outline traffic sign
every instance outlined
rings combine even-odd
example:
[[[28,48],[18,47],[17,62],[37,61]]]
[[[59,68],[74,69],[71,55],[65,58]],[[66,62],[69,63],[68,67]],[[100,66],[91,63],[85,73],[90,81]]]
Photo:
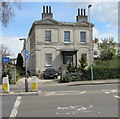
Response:
[[[2,57],[2,63],[10,63],[10,58],[8,57]]]
[[[27,49],[25,52],[25,58],[28,59],[29,57],[29,53]]]

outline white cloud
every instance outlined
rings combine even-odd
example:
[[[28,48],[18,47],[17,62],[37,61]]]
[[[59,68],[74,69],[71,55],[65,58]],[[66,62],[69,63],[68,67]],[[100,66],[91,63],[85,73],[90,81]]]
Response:
[[[93,3],[93,7],[91,9],[91,18],[94,19],[98,19],[98,20],[103,22],[107,22],[113,26],[113,27],[117,27],[118,25],[118,3],[116,2],[110,3],[112,2],[102,2],[104,3],[100,2],[93,2],[92,5]]]
[[[3,39],[1,40],[0,41],[0,43],[5,45],[7,48],[8,46],[8,48],[11,52],[13,55],[10,57],[17,57],[17,54],[20,53],[23,47],[23,43],[24,42],[20,41],[19,40],[20,37],[1,37],[0,39]]]
[[[113,37],[115,42],[118,42],[118,35],[115,33],[111,31],[106,32],[102,33],[97,29],[95,28],[93,28],[93,39],[97,38],[101,39]],[[116,32],[116,31],[115,30],[115,32]],[[101,40],[100,39],[100,41],[101,41]]]
[[[106,28],[110,28],[111,26],[112,25],[108,24],[104,27]]]

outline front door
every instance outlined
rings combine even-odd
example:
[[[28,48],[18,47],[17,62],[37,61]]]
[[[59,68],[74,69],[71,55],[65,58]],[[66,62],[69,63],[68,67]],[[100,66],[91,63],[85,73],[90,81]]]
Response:
[[[70,56],[64,55],[63,58],[63,64],[67,64],[72,63],[73,65],[73,56],[72,55]]]

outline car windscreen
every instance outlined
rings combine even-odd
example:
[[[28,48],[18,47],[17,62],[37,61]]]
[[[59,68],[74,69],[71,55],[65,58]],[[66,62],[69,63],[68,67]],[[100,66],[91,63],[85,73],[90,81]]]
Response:
[[[55,72],[55,69],[46,69],[45,72]]]

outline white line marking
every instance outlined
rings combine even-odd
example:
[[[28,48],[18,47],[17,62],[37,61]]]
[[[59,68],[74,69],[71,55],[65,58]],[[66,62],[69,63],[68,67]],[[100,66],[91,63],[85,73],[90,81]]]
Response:
[[[17,113],[17,110],[21,102],[21,96],[18,96],[15,103],[11,113],[10,116],[11,117],[16,117]]]
[[[45,95],[46,96],[52,96],[59,95],[57,96],[62,95],[77,95],[75,94],[79,95],[77,94],[83,94],[87,92],[85,91],[81,91],[83,92],[77,91],[62,91],[58,92],[52,92]]]
[[[114,97],[119,98],[120,98],[120,96],[114,95]]]
[[[44,96],[48,96],[54,94],[56,92],[52,92],[47,94]]]
[[[104,93],[109,94],[111,92],[106,92]]]
[[[84,91],[78,94],[83,94],[87,92],[85,91]]]

